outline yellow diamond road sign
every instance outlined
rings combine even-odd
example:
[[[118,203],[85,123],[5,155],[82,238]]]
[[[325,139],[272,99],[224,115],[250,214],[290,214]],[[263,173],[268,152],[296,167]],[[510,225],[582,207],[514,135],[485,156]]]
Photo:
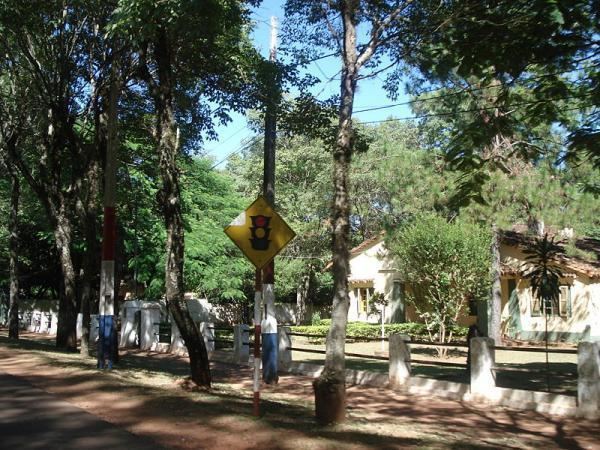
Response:
[[[259,196],[249,207],[231,222],[224,230],[229,237],[241,250],[245,255],[258,269],[262,268],[274,258],[294,237],[295,233],[263,197]]]

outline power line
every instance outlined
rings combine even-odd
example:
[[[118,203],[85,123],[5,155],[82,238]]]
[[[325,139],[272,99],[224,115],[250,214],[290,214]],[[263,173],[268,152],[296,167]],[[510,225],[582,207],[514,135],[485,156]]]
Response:
[[[489,107],[468,109],[437,113],[426,114],[418,116],[403,117],[361,122],[363,124],[374,124],[392,122],[396,122],[408,120],[415,120],[434,117],[445,117],[457,114],[461,114],[473,112],[477,112],[497,109],[499,107],[495,106],[493,107]],[[223,159],[219,161],[209,168],[211,171],[228,160],[233,156],[247,149],[254,144],[260,139],[260,136],[255,136],[251,140],[235,150],[226,155]],[[525,102],[504,106],[512,108],[544,103],[550,101],[574,99],[588,97],[589,95],[585,96],[577,97],[566,97],[554,99],[531,102]],[[597,105],[587,105],[579,107],[562,110],[566,112],[580,110],[584,108],[592,107]]]
[[[479,108],[464,110],[458,110],[449,112],[426,114],[418,116],[403,117],[361,122],[363,124],[372,124],[410,120],[415,120],[434,117],[444,117],[459,114],[474,112],[478,112],[486,110],[490,110],[499,109],[496,107],[488,107],[484,108]],[[580,110],[585,108],[599,106],[597,105],[591,104],[573,108],[561,110],[565,112]],[[545,100],[543,101],[532,102],[510,105],[506,105],[511,107],[520,106],[524,106],[548,102]],[[558,101],[562,99],[554,99]]]
[[[499,84],[492,86],[487,86],[475,88],[465,88],[458,91],[446,93],[441,95],[422,99],[418,98],[413,100],[385,105],[362,108],[353,112],[355,113],[360,113],[392,108],[399,106],[406,106],[418,103],[422,103],[459,95],[469,92],[476,92],[491,89],[499,89],[509,86],[506,84]],[[574,69],[566,71],[556,72],[535,77],[524,79],[523,82],[527,82],[547,78],[551,76],[575,72],[581,69]],[[442,90],[439,88],[425,91],[420,94],[421,95]]]
[[[211,150],[207,150],[207,153],[213,153],[218,149],[222,147],[223,145],[241,132],[245,130],[249,130],[247,126],[244,126],[236,131],[228,137],[223,141],[219,142],[217,146]]]
[[[209,170],[213,170],[214,169],[228,160],[234,155],[240,153],[245,150],[247,149],[254,144],[260,139],[260,136],[256,136],[251,139],[251,140],[240,147],[226,155],[223,159],[212,165]]]
[[[399,106],[404,106],[438,100],[445,98],[459,95],[469,91],[472,92],[482,91],[490,89],[497,89],[508,86],[505,83],[500,85],[490,86],[461,90],[423,99],[418,99],[386,105],[377,106],[355,110],[354,114],[392,108]],[[450,115],[484,111],[497,109],[497,106],[487,107],[428,114],[417,116],[394,118],[361,122],[364,124],[372,124],[410,120],[435,117],[445,117]],[[217,167],[225,162],[233,156],[243,151],[255,143],[260,137],[256,136],[247,143],[235,150],[231,152],[224,158],[213,165],[211,170]],[[588,97],[587,95],[578,97],[574,96],[547,100],[549,99],[532,102],[525,102],[509,105],[503,105],[506,107],[517,107],[543,103],[554,100],[564,100]],[[524,79],[523,82],[533,81],[558,75],[574,72],[581,69],[572,69],[570,70],[551,73],[535,77]],[[341,71],[340,70],[327,80],[315,98],[318,98]],[[308,64],[337,54],[336,52],[331,54],[322,56],[306,62]],[[240,129],[226,139],[223,143],[228,141],[248,127]],[[588,105],[586,106],[564,110],[566,111],[572,111],[596,105]],[[439,88],[422,92],[420,95],[441,90]],[[321,68],[317,65],[320,72],[325,75]]]

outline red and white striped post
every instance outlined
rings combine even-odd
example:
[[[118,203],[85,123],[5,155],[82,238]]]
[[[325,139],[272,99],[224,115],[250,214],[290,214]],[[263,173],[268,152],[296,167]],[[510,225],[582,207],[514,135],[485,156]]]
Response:
[[[261,331],[262,295],[262,273],[261,269],[256,269],[255,276],[255,287],[254,310],[254,350],[253,354],[254,358],[253,389],[253,415],[257,417],[260,416],[260,408],[259,404],[260,400],[260,377],[261,355],[260,349]]]

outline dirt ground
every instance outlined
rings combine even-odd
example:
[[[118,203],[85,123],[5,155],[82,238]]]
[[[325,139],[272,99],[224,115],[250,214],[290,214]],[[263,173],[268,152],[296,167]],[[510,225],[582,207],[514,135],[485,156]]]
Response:
[[[531,412],[516,411],[504,408],[476,406],[466,403],[429,397],[406,395],[386,389],[355,386],[348,386],[348,421],[342,425],[320,428],[313,420],[314,404],[310,377],[283,375],[276,386],[262,386],[260,418],[252,417],[251,370],[246,367],[216,363],[212,364],[213,386],[210,392],[195,391],[184,381],[188,373],[186,359],[156,353],[122,352],[119,366],[114,371],[98,371],[95,367],[95,360],[57,351],[47,344],[25,339],[15,345],[6,339],[6,333],[0,330],[0,370],[25,379],[32,384],[132,433],[149,438],[166,448],[181,449],[400,449],[494,449],[498,448],[521,449],[600,449],[600,422],[568,419]]]

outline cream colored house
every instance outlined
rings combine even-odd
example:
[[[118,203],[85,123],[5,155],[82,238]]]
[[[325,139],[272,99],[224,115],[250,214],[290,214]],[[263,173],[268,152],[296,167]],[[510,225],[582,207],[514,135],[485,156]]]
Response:
[[[562,256],[559,263],[564,276],[561,280],[559,303],[548,308],[548,324],[549,341],[561,340],[572,341],[582,340],[600,340],[600,261],[591,262],[579,258]],[[502,331],[505,336],[516,339],[540,341],[544,339],[546,326],[546,316],[543,305],[538,298],[534,297],[528,280],[524,279],[521,275],[526,259],[523,250],[532,238],[525,234],[513,231],[504,231],[502,235],[501,253],[502,263]],[[576,242],[577,247],[584,249],[593,254],[600,255],[600,242],[589,239],[581,239]]]
[[[394,269],[394,264],[383,244],[383,233],[362,243],[351,251],[349,286],[350,294],[349,321],[379,322],[381,317],[372,307],[374,294],[383,294],[389,304],[385,309],[384,322],[401,322],[418,320],[412,306],[406,303],[404,294],[405,288],[401,273]],[[592,262],[565,256],[559,261],[564,275],[559,304],[548,312],[549,340],[600,340],[600,261]],[[507,337],[526,340],[544,340],[546,318],[540,301],[532,296],[528,281],[521,277],[525,256],[522,251],[530,238],[525,234],[514,231],[505,231],[502,235],[501,253],[502,269],[501,287],[502,295],[502,332]],[[590,252],[600,256],[600,242],[586,239],[577,242]],[[472,325],[477,319],[468,312],[458,321],[462,325]]]
[[[365,241],[358,246],[351,250],[350,261],[349,293],[350,299],[350,304],[348,316],[348,321],[381,322],[381,317],[374,303],[374,294],[383,294],[388,303],[384,311],[384,322],[404,322],[415,317],[411,316],[412,309],[407,307],[404,297],[404,285],[398,272],[393,268],[393,262],[384,246],[383,233],[373,238]]]

